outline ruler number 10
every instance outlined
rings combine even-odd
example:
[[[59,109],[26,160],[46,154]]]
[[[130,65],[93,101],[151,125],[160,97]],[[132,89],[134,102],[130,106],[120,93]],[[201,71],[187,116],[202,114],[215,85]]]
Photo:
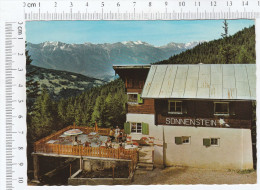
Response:
[[[200,6],[200,1],[195,1],[195,6]]]
[[[181,1],[183,2],[179,2],[179,6],[183,6],[184,8],[185,4],[185,1]]]

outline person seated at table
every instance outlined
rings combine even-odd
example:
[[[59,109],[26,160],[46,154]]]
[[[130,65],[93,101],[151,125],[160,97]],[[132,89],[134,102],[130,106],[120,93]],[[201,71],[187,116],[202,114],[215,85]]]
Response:
[[[79,140],[75,141],[79,144],[82,144],[81,140]]]
[[[90,147],[90,144],[87,140],[85,143],[85,147]]]

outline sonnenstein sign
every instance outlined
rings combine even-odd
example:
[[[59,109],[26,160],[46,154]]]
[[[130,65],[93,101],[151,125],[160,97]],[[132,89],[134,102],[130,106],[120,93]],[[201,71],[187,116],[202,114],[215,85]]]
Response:
[[[199,126],[212,127],[216,127],[218,123],[216,119],[211,119],[195,118],[181,118],[167,117],[166,120],[166,125],[170,125],[185,126]]]

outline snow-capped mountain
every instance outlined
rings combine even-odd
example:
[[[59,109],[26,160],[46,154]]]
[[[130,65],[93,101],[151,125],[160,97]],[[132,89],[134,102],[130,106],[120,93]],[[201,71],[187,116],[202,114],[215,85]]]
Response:
[[[32,65],[50,69],[61,70],[79,73],[84,75],[103,79],[115,74],[111,65],[138,64],[147,64],[152,63],[166,59],[173,55],[180,53],[197,45],[200,42],[182,43],[174,43],[172,42],[163,46],[157,47],[145,42],[139,41],[127,41],[125,42],[97,44],[88,43],[80,44],[68,44],[60,42],[47,42],[36,44],[28,43],[27,48],[32,59],[33,60]]]

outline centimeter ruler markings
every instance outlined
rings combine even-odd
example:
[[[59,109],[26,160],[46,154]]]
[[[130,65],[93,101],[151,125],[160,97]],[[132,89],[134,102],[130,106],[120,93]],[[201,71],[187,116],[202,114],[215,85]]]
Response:
[[[4,45],[5,63],[4,67],[5,71],[5,126],[5,164],[6,168],[5,188],[9,190],[25,188],[27,184],[26,169],[27,169],[26,158],[26,99],[25,76],[26,72],[25,63],[25,21],[44,20],[169,20],[192,19],[237,19],[241,18],[248,19],[260,18],[260,0],[218,0],[214,1],[206,0],[163,0],[159,1],[151,0],[134,0],[130,1],[108,0],[64,1],[31,1],[19,1],[14,5],[19,6],[19,14],[21,10],[24,18],[8,19],[12,21],[4,23],[4,28],[5,38]]]
[[[6,98],[6,189],[10,189],[12,188],[12,184],[13,174],[12,176],[13,171],[12,167],[13,159],[12,149],[13,145],[12,140],[13,142],[12,135],[10,135],[10,132],[12,132],[13,123],[12,120],[13,115],[12,112],[13,107],[12,104],[12,92],[13,94],[12,86],[12,82],[13,76],[11,71],[12,67],[12,49],[13,45],[12,43],[13,23],[9,22],[6,22],[5,25],[5,74],[6,82],[5,86],[6,94],[5,92]]]
[[[26,170],[26,145],[25,136],[26,132],[25,113],[26,113],[25,108],[25,53],[24,22],[19,22],[15,21],[13,22],[5,22],[4,27],[4,35],[5,43],[4,41],[5,50],[4,48],[5,60],[5,127],[5,158],[6,156],[5,165],[6,172],[5,185],[7,190],[14,189],[18,184],[26,186],[26,176],[25,178]]]
[[[254,19],[260,17],[260,0],[218,0],[214,1],[206,0],[164,0],[160,1],[150,0],[136,0],[130,1],[108,0],[106,1],[89,0],[85,1],[50,1],[42,2],[40,1],[27,3],[23,2],[25,20],[31,21],[36,20],[159,20],[200,19],[236,19],[241,18]]]

